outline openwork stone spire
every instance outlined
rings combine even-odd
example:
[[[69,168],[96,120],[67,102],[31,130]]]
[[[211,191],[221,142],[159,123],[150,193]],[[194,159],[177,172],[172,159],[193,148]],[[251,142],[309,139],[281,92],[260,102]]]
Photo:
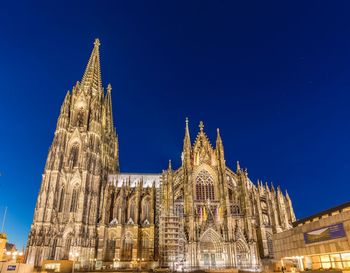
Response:
[[[94,46],[85,71],[82,79],[81,86],[84,91],[87,91],[92,90],[93,93],[98,92],[102,90],[102,86],[101,73],[100,62],[99,49],[100,43],[99,39],[95,39]]]

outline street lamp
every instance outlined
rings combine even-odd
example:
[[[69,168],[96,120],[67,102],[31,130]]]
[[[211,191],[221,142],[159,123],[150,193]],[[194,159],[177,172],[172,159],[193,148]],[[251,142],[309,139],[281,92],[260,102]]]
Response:
[[[19,252],[16,250],[12,250],[14,251],[6,251],[6,253],[5,254],[10,257],[12,257],[12,261],[13,260],[17,262],[17,257],[21,257],[23,256],[23,252]]]
[[[79,253],[74,251],[70,252],[69,253],[69,254],[72,258],[73,256],[73,264],[72,273],[76,272],[75,271],[75,260],[79,257]]]

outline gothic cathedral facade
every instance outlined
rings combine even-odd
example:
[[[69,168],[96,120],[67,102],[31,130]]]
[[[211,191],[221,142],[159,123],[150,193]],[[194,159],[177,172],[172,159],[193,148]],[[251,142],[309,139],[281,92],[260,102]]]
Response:
[[[53,141],[49,150],[26,249],[26,261],[39,267],[44,260],[55,260],[76,259],[82,268],[91,268],[100,265],[117,268],[169,266],[178,269],[217,267],[258,268],[263,260],[273,258],[272,235],[290,228],[295,217],[289,193],[283,194],[280,187],[275,188],[259,181],[255,184],[249,179],[247,171],[238,165],[235,172],[226,165],[223,143],[218,129],[215,147],[211,145],[201,121],[195,142],[191,142],[187,118],[185,126],[181,167],[174,170],[169,162],[168,169],[156,174],[120,173],[118,138],[113,121],[111,85],[105,91],[102,87],[99,50],[100,43],[97,38],[83,77],[65,97],[61,108]]]

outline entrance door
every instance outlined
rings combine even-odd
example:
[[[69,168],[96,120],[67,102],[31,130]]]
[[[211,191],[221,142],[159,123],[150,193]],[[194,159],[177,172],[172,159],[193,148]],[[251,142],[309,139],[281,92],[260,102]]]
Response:
[[[214,268],[218,266],[222,266],[226,264],[225,261],[225,257],[223,254],[223,244],[222,239],[218,233],[212,229],[211,228],[204,232],[204,233],[201,237],[199,248],[200,257],[199,258],[199,266],[203,266],[206,268],[211,267],[209,268]]]
[[[209,254],[204,254],[204,264],[205,266],[209,266],[210,264],[209,258]]]
[[[215,254],[212,253],[211,256],[211,266],[214,267],[216,266]]]

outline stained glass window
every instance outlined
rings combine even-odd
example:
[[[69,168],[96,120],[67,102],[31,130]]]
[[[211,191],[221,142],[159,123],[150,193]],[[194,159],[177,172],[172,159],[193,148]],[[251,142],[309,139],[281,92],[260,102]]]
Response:
[[[202,201],[210,200],[214,200],[215,199],[213,178],[212,180],[212,178],[208,172],[204,170],[200,171],[196,179],[196,199]]]

